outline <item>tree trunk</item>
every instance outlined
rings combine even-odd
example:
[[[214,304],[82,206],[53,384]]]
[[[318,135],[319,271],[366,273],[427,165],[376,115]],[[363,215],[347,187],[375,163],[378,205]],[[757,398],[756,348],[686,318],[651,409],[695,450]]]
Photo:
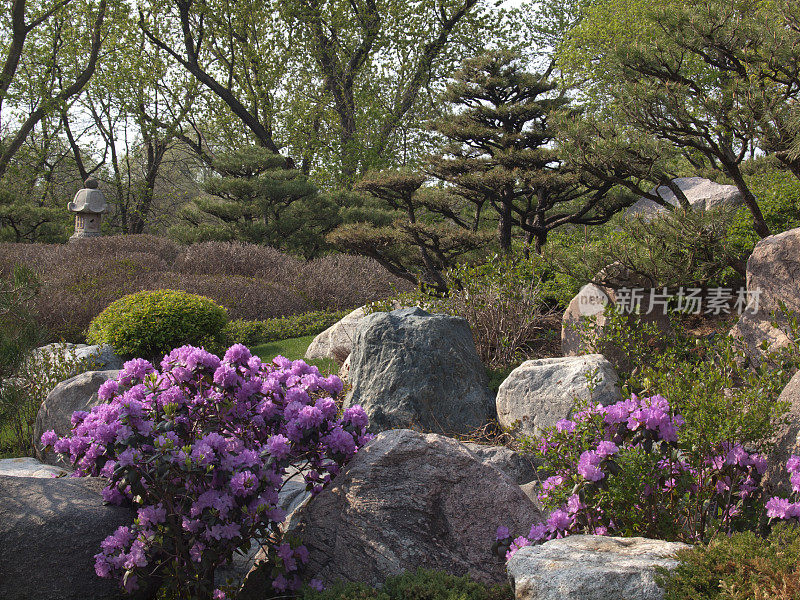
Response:
[[[735,184],[744,197],[744,202],[752,214],[754,230],[762,238],[772,235],[764,219],[763,215],[756,199],[744,180],[738,165],[733,163],[724,164],[726,173],[733,179]]]
[[[499,213],[498,232],[499,243],[500,249],[503,254],[510,254],[512,247],[512,224],[513,216],[512,212],[513,198],[513,192],[510,194],[504,191],[501,205]]]

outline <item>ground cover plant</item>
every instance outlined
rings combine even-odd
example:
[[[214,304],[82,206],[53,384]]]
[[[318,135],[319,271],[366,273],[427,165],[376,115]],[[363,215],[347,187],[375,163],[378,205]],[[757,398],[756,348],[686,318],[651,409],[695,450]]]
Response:
[[[41,442],[69,458],[79,476],[103,476],[109,479],[102,497],[111,503],[131,503],[138,513],[134,523],[107,537],[95,558],[97,575],[117,579],[126,591],[132,591],[154,574],[161,578],[164,593],[197,600],[225,598],[225,590],[214,588],[214,571],[238,550],[248,550],[253,537],[261,541],[271,560],[272,587],[279,593],[300,588],[302,567],[309,557],[305,548],[283,539],[278,526],[286,515],[277,506],[278,492],[289,467],[308,469],[303,476],[312,495],[318,493],[369,438],[365,433],[368,418],[360,406],[349,407],[339,416],[336,398],[343,386],[337,377],[321,377],[316,368],[280,357],[266,364],[241,345],[233,345],[222,359],[204,350],[188,346],[175,349],[161,361],[160,371],[143,359],[128,360],[118,378],[104,383],[97,395],[107,403],[73,416],[74,431],[60,440],[52,430],[44,434]]]
[[[337,584],[323,591],[319,591],[308,588],[298,596],[299,600],[513,600],[513,593],[508,585],[487,586],[471,580],[468,576],[459,577],[441,572],[420,569],[414,573],[410,572],[387,578],[380,590],[361,583],[343,583]]]
[[[706,545],[699,545],[689,550],[680,551],[677,555],[679,563],[675,570],[668,574],[662,572],[659,582],[664,589],[664,600],[795,600],[800,597],[800,528],[795,524],[784,523],[777,526],[764,538],[751,531],[736,533],[731,536],[719,536]]]

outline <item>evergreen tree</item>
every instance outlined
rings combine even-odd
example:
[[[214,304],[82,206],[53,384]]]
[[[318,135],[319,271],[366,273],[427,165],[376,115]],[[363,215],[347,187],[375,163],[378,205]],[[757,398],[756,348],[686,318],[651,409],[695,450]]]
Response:
[[[400,171],[369,172],[355,187],[355,191],[368,194],[368,203],[375,209],[369,214],[359,213],[356,221],[341,226],[327,237],[332,244],[342,250],[372,257],[391,272],[414,283],[430,287],[441,293],[448,291],[442,272],[453,265],[455,259],[486,245],[488,238],[480,232],[472,231],[470,223],[460,216],[461,209],[453,196],[439,190],[424,186],[426,178],[422,174]]]
[[[448,140],[442,154],[430,160],[430,173],[454,186],[455,192],[475,205],[476,228],[487,205],[497,213],[499,246],[504,253],[510,252],[514,227],[525,231],[526,248],[532,241],[540,252],[550,230],[565,224],[599,224],[608,220],[624,204],[609,199],[613,184],[593,180],[569,163],[553,144],[556,134],[551,115],[557,111],[567,110],[569,101],[563,93],[554,93],[557,87],[543,75],[526,72],[520,67],[518,56],[505,51],[496,51],[467,62],[447,89],[446,98],[450,106],[450,113],[433,124],[434,128]]]
[[[316,257],[325,249],[324,236],[339,223],[338,207],[332,200],[319,194],[316,187],[299,171],[285,168],[285,158],[264,148],[254,146],[241,149],[218,159],[213,166],[219,175],[211,178],[204,187],[210,197],[197,198],[184,217],[193,227],[171,232],[187,241],[191,239],[232,239],[267,245],[301,254],[308,258]]]

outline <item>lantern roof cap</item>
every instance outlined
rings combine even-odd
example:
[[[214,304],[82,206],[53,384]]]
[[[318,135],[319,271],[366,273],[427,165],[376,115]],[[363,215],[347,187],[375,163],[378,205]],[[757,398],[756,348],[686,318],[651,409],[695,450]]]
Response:
[[[68,209],[72,212],[79,212],[104,213],[107,209],[107,205],[102,191],[98,189],[99,184],[97,180],[93,178],[88,178],[85,182],[85,187],[77,192],[72,202],[68,203]]]

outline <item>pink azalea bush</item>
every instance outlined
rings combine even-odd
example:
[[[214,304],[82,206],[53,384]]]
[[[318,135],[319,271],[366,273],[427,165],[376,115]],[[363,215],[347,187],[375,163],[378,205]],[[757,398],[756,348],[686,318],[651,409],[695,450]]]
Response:
[[[800,501],[797,500],[800,495],[800,457],[792,455],[787,462],[786,469],[789,475],[792,491],[789,499],[776,496],[769,499],[765,505],[767,517],[771,519],[782,520],[791,520],[800,518]]]
[[[300,470],[311,493],[318,493],[367,440],[367,416],[360,406],[349,407],[339,418],[336,398],[343,386],[336,376],[322,377],[316,367],[279,357],[265,364],[242,345],[233,345],[222,359],[200,348],[185,346],[174,350],[162,359],[160,371],[143,359],[128,360],[117,379],[102,384],[98,396],[107,403],[73,415],[73,432],[60,440],[52,430],[42,435],[42,443],[69,457],[76,469],[75,476],[102,476],[109,479],[102,496],[111,504],[131,503],[138,515],[131,526],[122,527],[103,541],[94,566],[99,576],[117,578],[126,591],[136,590],[142,578],[155,572],[176,597],[194,599],[225,598],[225,591],[213,587],[215,569],[229,561],[236,550],[247,551],[253,538],[261,541],[274,563],[272,587],[278,592],[300,588],[302,567],[309,558],[305,547],[282,541],[278,526],[286,515],[278,506],[278,494],[289,469]]]
[[[533,525],[527,535],[514,538],[506,527],[498,529],[494,551],[509,559],[519,548],[576,533],[636,535],[662,539],[696,542],[717,531],[732,531],[758,512],[761,492],[760,481],[768,463],[764,457],[747,451],[738,443],[724,442],[711,449],[680,443],[680,432],[685,420],[680,415],[674,414],[667,400],[659,395],[641,399],[635,396],[609,406],[589,406],[576,413],[572,419],[563,419],[527,446],[541,461],[541,469],[551,475],[542,484],[539,498],[551,512],[545,521]]]

